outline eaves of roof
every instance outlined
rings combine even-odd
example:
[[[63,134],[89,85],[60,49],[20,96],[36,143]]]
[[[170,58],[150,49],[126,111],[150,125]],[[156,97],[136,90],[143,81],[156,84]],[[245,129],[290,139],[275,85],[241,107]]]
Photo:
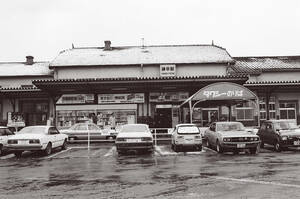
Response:
[[[33,83],[42,83],[61,82],[61,83],[68,82],[98,82],[117,81],[133,81],[131,82],[138,81],[143,81],[170,80],[194,80],[201,79],[205,80],[214,79],[248,79],[247,75],[242,74],[240,75],[235,75],[215,76],[193,76],[165,77],[136,77],[116,78],[93,78],[67,79],[49,79],[33,80]]]
[[[255,86],[291,86],[300,85],[300,80],[294,80],[292,81],[267,81],[251,82],[247,82],[243,85],[248,87]]]

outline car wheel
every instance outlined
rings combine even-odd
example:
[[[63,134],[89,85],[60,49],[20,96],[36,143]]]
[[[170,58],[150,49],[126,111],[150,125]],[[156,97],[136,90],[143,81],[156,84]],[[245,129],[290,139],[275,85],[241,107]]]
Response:
[[[216,149],[218,153],[223,153],[223,149],[218,140],[216,144]]]
[[[202,145],[200,145],[197,147],[199,151],[202,151]]]
[[[281,146],[278,140],[274,145],[274,148],[276,152],[281,152],[282,148],[281,150]]]
[[[3,145],[0,145],[0,157],[2,155],[3,151]]]
[[[53,144],[49,143],[48,144],[45,150],[44,151],[45,156],[46,155],[50,155],[52,152],[52,145]]]
[[[178,149],[178,146],[176,145],[174,145],[174,151],[176,152],[180,151]]]
[[[14,153],[17,158],[20,158],[21,157],[23,152],[22,151],[18,151]]]
[[[67,148],[67,140],[65,140],[62,146],[62,150],[66,150]]]
[[[265,142],[261,141],[260,146],[262,148],[264,148],[264,143]]]

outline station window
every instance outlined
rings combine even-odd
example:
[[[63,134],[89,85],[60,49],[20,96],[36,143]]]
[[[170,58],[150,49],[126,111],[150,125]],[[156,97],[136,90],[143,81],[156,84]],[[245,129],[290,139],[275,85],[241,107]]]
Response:
[[[236,107],[237,117],[235,118],[239,121],[245,121],[254,120],[254,109],[251,103],[249,102],[245,102],[243,103],[237,104]]]
[[[279,102],[279,109],[280,115],[280,119],[296,119],[296,106],[297,108],[296,104],[298,103],[294,102],[290,102],[287,101],[283,102]]]
[[[262,120],[266,120],[267,116],[265,115],[267,115],[266,110],[266,101],[265,97],[260,97],[259,100],[260,115],[260,119]],[[276,115],[275,102],[275,97],[270,97],[269,102],[269,115],[270,119],[276,119]]]

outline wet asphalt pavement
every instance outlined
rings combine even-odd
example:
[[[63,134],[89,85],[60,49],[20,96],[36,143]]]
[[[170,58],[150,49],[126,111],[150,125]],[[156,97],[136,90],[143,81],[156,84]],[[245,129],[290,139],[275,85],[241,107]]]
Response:
[[[119,156],[116,152],[113,144],[94,144],[89,152],[84,144],[81,145],[69,145],[68,150],[64,151],[59,150],[47,157],[37,153],[28,153],[18,160],[12,154],[0,157],[0,199],[37,198],[164,198],[237,198],[241,199],[260,198],[300,198],[300,150],[291,150],[278,153],[273,151],[272,148],[262,149],[260,154],[254,155],[242,153],[237,155],[231,154],[218,154],[212,150],[204,148],[202,152],[174,153],[167,144],[159,146],[153,154],[131,154]]]

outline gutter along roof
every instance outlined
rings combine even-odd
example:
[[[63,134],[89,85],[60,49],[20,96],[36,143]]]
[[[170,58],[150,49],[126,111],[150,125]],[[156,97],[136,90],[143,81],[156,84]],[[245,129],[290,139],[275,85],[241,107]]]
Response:
[[[232,76],[198,76],[176,77],[143,77],[121,78],[99,78],[77,79],[55,79],[51,80],[47,79],[43,80],[34,80],[33,84],[39,88],[46,91],[55,93],[73,93],[77,91],[82,93],[87,92],[101,93],[110,92],[120,92],[121,89],[123,93],[124,92],[156,92],[164,90],[168,91],[172,90],[193,91],[197,90],[201,87],[211,83],[223,81],[230,81],[237,82],[241,84],[245,83],[248,79],[248,77],[244,75],[240,75],[236,76],[230,75]]]

